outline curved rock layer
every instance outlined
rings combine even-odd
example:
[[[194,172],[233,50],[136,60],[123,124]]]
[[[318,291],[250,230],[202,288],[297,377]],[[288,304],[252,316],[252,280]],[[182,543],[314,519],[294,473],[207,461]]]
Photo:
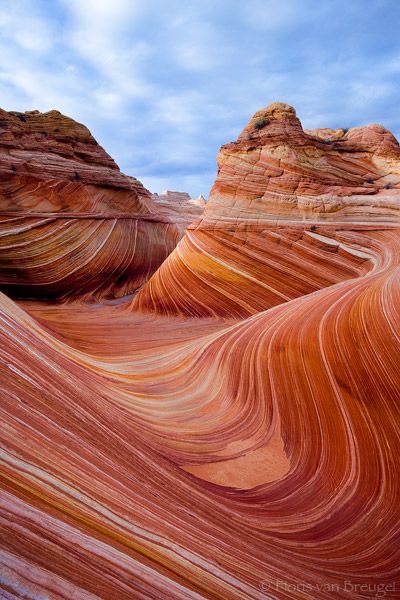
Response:
[[[170,597],[175,598],[374,598],[377,584],[394,591],[398,574],[397,533],[399,498],[397,459],[399,448],[398,370],[400,305],[399,231],[368,233],[377,264],[368,274],[293,300],[236,323],[133,315],[120,307],[94,308],[25,306],[46,328],[2,297],[2,399],[3,447],[1,468],[3,491],[2,519],[5,533],[7,580],[3,587],[18,598],[18,590],[34,590],[60,597],[90,593],[102,598]]]
[[[144,284],[178,243],[191,219],[176,219],[177,209],[165,207],[162,214],[153,203],[150,193],[134,178],[123,175],[113,160],[97,143],[87,128],[55,111],[44,113],[33,111],[25,113],[10,113],[0,110],[0,288],[15,297],[84,298],[112,298],[131,293]],[[202,212],[198,207],[193,219]]]
[[[171,224],[132,218],[63,218],[43,217],[13,217],[0,220],[0,287],[6,293],[14,297],[35,297],[72,299],[78,297],[82,300],[116,298],[130,294],[144,284],[178,243],[181,233],[175,224]]]
[[[134,309],[165,314],[238,316],[244,317],[278,304],[366,272],[372,265],[370,253],[358,233],[370,229],[396,227],[400,218],[400,149],[398,143],[389,131],[378,125],[342,130],[319,130],[304,132],[293,108],[276,102],[253,117],[236,142],[223,146],[218,157],[218,175],[202,218],[190,226],[184,239],[134,300]]]
[[[167,261],[138,295],[134,307],[150,297],[152,310],[132,310],[132,301],[123,305],[61,304],[27,301],[17,304],[0,293],[0,417],[2,424],[0,462],[2,548],[0,588],[5,598],[126,598],[308,600],[396,598],[400,591],[398,536],[400,486],[398,478],[400,357],[400,230],[394,187],[391,208],[348,214],[328,222],[320,214],[315,227],[285,214],[278,220],[262,213],[258,229],[245,219],[229,230],[225,225],[233,205],[216,229],[209,206],[198,228],[191,229]],[[293,115],[290,108],[275,104],[268,113]]]

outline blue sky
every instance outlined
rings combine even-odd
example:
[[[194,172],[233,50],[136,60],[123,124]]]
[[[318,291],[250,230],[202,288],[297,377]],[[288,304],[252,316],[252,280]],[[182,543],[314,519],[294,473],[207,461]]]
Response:
[[[254,112],[274,101],[284,101],[294,106],[305,127],[336,126],[348,127],[373,122],[382,123],[400,137],[400,0],[0,0],[0,106],[8,110],[57,109],[88,126],[96,138],[114,158],[125,173],[136,176],[151,190],[159,192],[166,188],[207,195],[216,174],[216,155],[221,144],[235,139]]]

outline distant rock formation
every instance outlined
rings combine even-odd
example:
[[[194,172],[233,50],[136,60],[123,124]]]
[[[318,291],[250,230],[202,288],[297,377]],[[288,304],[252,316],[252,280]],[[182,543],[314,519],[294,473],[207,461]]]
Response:
[[[173,191],[169,190],[165,190],[160,194],[153,194],[153,198],[157,201],[162,202],[168,202],[172,203],[185,204],[191,201],[190,195],[186,192]]]
[[[206,200],[201,193],[200,195],[195,198],[191,199],[191,202],[203,208],[204,208],[206,204]]]
[[[181,218],[179,210],[160,210],[154,206],[150,193],[137,179],[123,175],[114,161],[96,141],[86,127],[54,110],[46,113],[35,111],[21,113],[0,111],[0,288],[13,296],[68,298],[79,296],[88,298],[117,297],[133,292],[147,280],[173,249],[182,235],[189,218]]]
[[[134,301],[134,309],[172,314],[221,316],[234,315],[242,317],[366,272],[372,268],[375,259],[367,250],[370,244],[360,232],[370,227],[389,226],[399,222],[400,172],[400,150],[398,142],[390,132],[378,124],[346,130],[321,129],[305,132],[293,108],[286,104],[274,103],[254,115],[236,141],[222,146],[218,159],[218,175],[201,218],[190,226],[177,251],[172,254],[141,291]],[[167,284],[171,276],[178,285]]]
[[[166,216],[179,225],[182,229],[182,235],[190,224],[202,214],[205,206],[205,199],[201,196],[193,200],[188,193],[184,192],[166,190],[160,194],[155,193],[151,196],[157,211],[162,215]]]

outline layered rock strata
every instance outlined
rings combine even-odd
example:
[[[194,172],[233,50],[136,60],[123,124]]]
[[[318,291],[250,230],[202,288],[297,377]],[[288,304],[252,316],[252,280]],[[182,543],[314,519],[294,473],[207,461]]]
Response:
[[[56,111],[45,113],[34,111],[23,113],[10,113],[0,110],[0,288],[13,296],[64,298],[84,297],[89,298],[119,297],[134,291],[146,281],[173,249],[185,230],[182,223],[176,224],[174,211],[160,213],[154,206],[150,194],[137,179],[123,175],[113,160],[94,139],[87,128]]]
[[[134,308],[163,314],[247,316],[281,303],[367,272],[373,265],[372,256],[359,233],[370,228],[386,229],[399,224],[400,166],[400,151],[398,143],[391,133],[379,125],[343,130],[319,130],[304,132],[293,108],[284,104],[276,103],[256,113],[236,141],[222,147],[218,159],[218,175],[201,219],[190,226],[183,240],[135,299]],[[172,279],[179,283],[171,288],[167,283]]]
[[[305,178],[301,139],[323,155],[328,174],[338,160],[344,176],[335,170],[338,197],[346,198],[334,211],[323,211],[321,179],[330,176],[310,158],[307,189],[318,189],[311,213],[298,195],[276,194],[279,209],[267,208],[273,200],[263,187],[278,185],[267,176],[257,179],[257,211],[246,194],[254,189],[248,169],[258,152],[243,147],[248,134],[221,150],[219,174],[204,218],[198,221],[134,301],[123,305],[13,301],[0,293],[0,523],[2,529],[0,595],[5,598],[145,599],[150,598],[231,600],[308,600],[397,598],[400,588],[398,569],[399,475],[400,303],[400,236],[398,183],[399,151],[391,135],[374,126],[358,130],[354,153],[330,149],[322,139],[351,135],[335,129],[303,134],[292,108],[274,104],[250,122],[249,132],[269,153],[290,153],[282,175],[300,168]],[[354,170],[378,165],[386,185],[375,185],[372,194],[352,193],[347,180],[351,162]]]

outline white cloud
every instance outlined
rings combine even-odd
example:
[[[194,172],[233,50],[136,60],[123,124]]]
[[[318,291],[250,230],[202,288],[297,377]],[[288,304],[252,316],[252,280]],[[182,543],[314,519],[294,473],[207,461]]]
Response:
[[[381,11],[377,20],[373,3],[362,4],[361,0],[315,3],[310,0],[191,0],[31,0],[1,0],[0,29],[0,92],[2,106],[9,110],[58,109],[88,126],[97,139],[128,173],[140,177],[157,192],[165,188],[185,189],[192,194],[206,193],[215,176],[217,151],[220,145],[235,138],[255,111],[273,101],[284,101],[294,105],[305,126],[346,126],[378,121],[395,130],[400,128],[398,109],[399,101],[400,51],[397,37],[390,28],[397,15]]]
[[[168,94],[154,99],[154,103],[153,120],[169,124],[177,128],[184,127],[186,132],[191,133],[199,126],[199,117],[201,117],[201,110],[207,100],[201,92],[193,90],[184,91],[179,94]]]
[[[102,32],[118,29],[121,25],[126,24],[127,19],[131,19],[138,15],[143,9],[144,3],[137,0],[73,0],[61,0],[67,10],[69,10],[77,21],[84,27],[89,30],[90,29],[98,30]]]
[[[306,19],[311,18],[307,8],[308,1],[288,0],[248,0],[242,4],[241,9],[243,21],[256,30],[261,30],[267,32],[271,32],[279,30],[286,30],[294,25],[298,25]],[[312,9],[314,12],[319,9],[314,3]]]
[[[39,54],[43,54],[50,51],[54,43],[55,32],[53,26],[30,0],[3,0],[0,15],[0,29],[2,38],[9,44],[12,43],[16,44],[20,49]]]
[[[148,97],[154,91],[141,74],[141,64],[143,60],[150,56],[152,52],[151,45],[142,40],[135,40],[133,34],[137,18],[144,11],[145,3],[136,1],[124,0],[107,1],[103,0],[63,0],[64,5],[70,16],[69,24],[65,32],[65,42],[71,51],[87,62],[88,66],[96,70],[102,82],[102,88],[109,88],[98,96],[103,102],[106,95],[120,96],[125,95],[127,99],[132,98]]]

